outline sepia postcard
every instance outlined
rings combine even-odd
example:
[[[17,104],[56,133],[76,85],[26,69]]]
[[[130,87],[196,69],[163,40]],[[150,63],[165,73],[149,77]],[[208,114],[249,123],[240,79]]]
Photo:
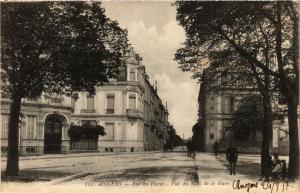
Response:
[[[1,104],[1,192],[15,193],[116,192],[143,192],[147,193],[186,192],[293,193],[300,192],[299,181],[299,112],[299,1],[150,1],[0,1],[1,13]]]

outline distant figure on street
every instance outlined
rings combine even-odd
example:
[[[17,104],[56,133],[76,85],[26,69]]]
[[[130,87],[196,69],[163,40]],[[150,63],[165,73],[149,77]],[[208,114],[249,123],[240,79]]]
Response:
[[[192,139],[191,142],[191,157],[195,157],[196,147],[195,141]]]
[[[190,157],[195,157],[195,146],[192,139],[189,139],[187,142],[187,156]]]
[[[215,143],[213,145],[213,150],[216,157],[218,154],[218,150],[219,146],[218,148],[219,145],[217,141],[215,141]]]
[[[189,139],[186,144],[187,146],[187,156],[190,157],[191,155],[191,143]]]
[[[238,155],[237,148],[233,146],[232,142],[231,142],[228,147],[226,153],[226,159],[228,160],[229,164],[230,175],[234,174],[235,176],[236,172],[236,164],[238,157]]]
[[[164,151],[165,152],[169,152],[167,151],[173,152],[173,145],[169,142],[168,142],[164,144],[163,152]]]

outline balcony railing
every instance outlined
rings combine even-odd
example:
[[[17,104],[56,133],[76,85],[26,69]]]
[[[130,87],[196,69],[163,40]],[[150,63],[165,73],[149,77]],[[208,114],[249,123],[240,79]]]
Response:
[[[106,109],[106,114],[114,114],[114,109]]]
[[[81,109],[81,113],[96,113],[96,109]]]
[[[63,98],[50,98],[50,102],[52,103],[56,103],[59,104],[63,102]]]
[[[48,99],[48,102],[58,104],[60,104],[64,102],[64,98],[60,96],[54,96],[48,95],[44,95],[44,97],[47,101]]]
[[[142,111],[141,113],[138,109],[127,109],[127,111],[126,111],[128,116],[138,117],[140,117],[138,116],[143,117]]]

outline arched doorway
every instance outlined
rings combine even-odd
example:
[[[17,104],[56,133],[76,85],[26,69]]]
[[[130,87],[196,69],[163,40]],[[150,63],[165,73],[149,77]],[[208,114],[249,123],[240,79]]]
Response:
[[[61,152],[62,134],[62,129],[63,123],[62,118],[58,115],[48,115],[45,121],[44,138],[44,153],[59,153]]]

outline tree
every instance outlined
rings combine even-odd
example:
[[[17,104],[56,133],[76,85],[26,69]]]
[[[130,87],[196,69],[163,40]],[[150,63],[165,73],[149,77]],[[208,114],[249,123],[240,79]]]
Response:
[[[79,141],[83,139],[96,139],[98,140],[99,135],[103,136],[106,135],[105,130],[105,128],[99,125],[94,126],[92,125],[86,124],[81,126],[73,125],[72,125],[68,131],[68,135],[70,136],[71,141]]]
[[[261,148],[261,174],[265,176],[265,169],[268,163],[270,143],[271,143],[272,129],[272,117],[271,96],[274,89],[274,84],[269,78],[262,73],[258,73],[254,65],[253,71],[246,65],[247,61],[239,57],[233,50],[227,49],[220,51],[210,51],[209,56],[210,66],[203,70],[201,77],[201,88],[199,96],[202,104],[202,108],[199,112],[202,118],[201,121],[204,122],[206,114],[205,109],[206,92],[213,93],[235,95],[241,95],[246,98],[253,97],[253,95],[261,94],[263,103],[263,116],[262,139],[263,137]],[[194,75],[199,76],[199,73]]]
[[[166,142],[166,144],[168,144],[172,146],[173,147],[178,146],[182,144],[183,144],[183,139],[182,141],[181,137],[176,134],[176,130],[172,125],[169,127],[168,134],[168,138]]]
[[[276,82],[274,82],[274,78],[271,79],[269,75],[261,70],[253,64],[242,58],[233,50],[229,48],[221,51],[216,51],[212,52],[209,56],[211,63],[212,73],[211,77],[209,81],[217,83],[212,89],[217,90],[222,90],[224,86],[226,90],[229,86],[232,89],[241,89],[245,91],[243,93],[247,98],[257,94],[258,90],[262,98],[262,106],[263,118],[262,133],[261,156],[261,173],[263,177],[265,174],[267,166],[270,152],[270,145],[272,142],[272,112],[271,99],[276,91]],[[269,65],[270,57],[268,42],[265,47],[260,48],[264,53],[264,61],[266,65]],[[215,80],[217,76],[213,75],[218,73],[221,72],[221,80],[222,80],[220,84]],[[229,79],[227,78],[228,74],[231,75]],[[251,31],[255,31],[255,29],[251,29]],[[261,127],[258,124],[257,127]],[[225,81],[223,80],[225,77]]]
[[[235,139],[242,140],[249,140],[249,136],[252,136],[254,141],[257,132],[261,132],[263,125],[264,121],[263,120],[262,101],[261,97],[260,97],[256,95],[252,95],[254,96],[245,97],[241,102],[241,103],[238,108],[233,114],[233,120],[232,127],[234,131],[234,135]]]
[[[196,150],[201,151],[205,150],[204,149],[204,141],[205,137],[204,132],[204,125],[203,120],[199,120],[193,127],[192,129],[193,133],[192,140],[194,141],[196,148]]]
[[[2,71],[1,76],[3,84],[3,89],[8,95],[12,101],[10,110],[8,140],[8,150],[6,171],[6,175],[14,176],[18,175],[19,168],[18,163],[19,159],[18,154],[18,134],[19,120],[21,105],[21,100],[25,98],[38,98],[42,93],[49,94],[56,94],[76,97],[76,93],[80,91],[94,92],[96,86],[101,85],[109,79],[117,76],[120,63],[120,59],[127,51],[127,32],[121,29],[115,21],[112,21],[106,17],[100,2],[40,2],[38,3],[2,3],[1,6],[1,50],[2,58],[1,65]]]
[[[201,74],[201,62],[205,61],[211,51],[220,51],[228,49],[232,50],[241,58],[245,60],[255,76],[258,77],[263,73],[262,82],[268,89],[264,89],[269,92],[270,79],[274,79],[281,93],[286,98],[288,109],[290,149],[289,170],[289,177],[293,179],[298,177],[299,173],[299,150],[298,127],[297,116],[299,71],[298,68],[299,55],[298,40],[298,29],[299,13],[297,8],[298,4],[290,1],[282,2],[182,2],[178,1],[175,5],[177,6],[177,19],[184,28],[187,35],[187,40],[185,44],[185,49],[179,49],[175,58],[180,61],[181,66],[184,71],[192,71],[196,74]],[[268,97],[270,94],[264,92],[266,105],[270,105]],[[271,118],[266,111],[266,118]],[[264,132],[268,132],[267,128]]]

